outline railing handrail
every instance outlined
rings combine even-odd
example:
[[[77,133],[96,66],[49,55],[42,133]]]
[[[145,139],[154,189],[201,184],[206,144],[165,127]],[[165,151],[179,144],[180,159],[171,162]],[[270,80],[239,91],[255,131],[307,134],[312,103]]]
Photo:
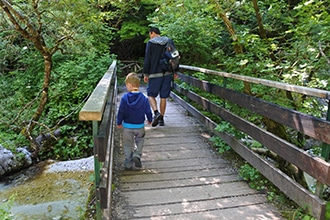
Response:
[[[116,61],[113,61],[109,68],[97,85],[87,101],[79,113],[79,120],[84,121],[101,121],[105,106],[106,105],[109,91],[111,80],[113,76],[114,70],[116,66]]]
[[[180,65],[180,68],[187,69],[185,70],[199,71],[199,72],[211,74],[224,77],[229,78],[240,80],[246,82],[254,83],[257,84],[261,84],[267,86],[297,93],[312,96],[326,99],[330,100],[330,92],[325,90],[320,89],[312,88],[285,83],[279,82],[263,79],[235,74],[218,71],[192,66],[184,65]]]

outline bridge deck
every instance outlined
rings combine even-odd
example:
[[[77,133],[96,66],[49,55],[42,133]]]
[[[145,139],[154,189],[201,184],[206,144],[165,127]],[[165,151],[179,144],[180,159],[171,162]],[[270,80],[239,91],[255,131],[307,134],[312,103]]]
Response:
[[[250,188],[245,182],[241,180],[236,172],[231,168],[231,164],[214,151],[207,140],[207,134],[201,124],[193,118],[188,116],[185,110],[173,101],[168,101],[164,127],[156,127],[146,126],[146,132],[145,145],[143,153],[141,170],[123,171],[123,155],[122,150],[116,152],[116,189],[114,193],[115,200],[112,212],[112,219],[171,219],[176,220],[191,219],[254,219],[283,219],[275,207],[267,202],[264,194]]]

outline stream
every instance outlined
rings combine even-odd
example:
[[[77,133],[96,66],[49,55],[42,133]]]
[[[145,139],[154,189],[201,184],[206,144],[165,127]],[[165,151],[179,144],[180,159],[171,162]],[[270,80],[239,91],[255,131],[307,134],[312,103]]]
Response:
[[[91,186],[93,185],[94,163],[93,157],[76,160],[62,162],[50,161],[42,162],[11,176],[0,179],[0,219],[11,217],[7,219],[28,220],[34,219],[45,220],[83,219],[85,213]]]

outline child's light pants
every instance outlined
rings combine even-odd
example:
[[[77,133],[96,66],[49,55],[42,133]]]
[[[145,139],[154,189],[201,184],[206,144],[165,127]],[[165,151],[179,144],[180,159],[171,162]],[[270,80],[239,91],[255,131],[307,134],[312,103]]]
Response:
[[[142,154],[143,144],[144,146],[145,129],[144,128],[134,129],[123,128],[123,147],[125,158],[124,164],[126,168],[131,168],[133,165],[133,157],[136,157],[141,158]]]

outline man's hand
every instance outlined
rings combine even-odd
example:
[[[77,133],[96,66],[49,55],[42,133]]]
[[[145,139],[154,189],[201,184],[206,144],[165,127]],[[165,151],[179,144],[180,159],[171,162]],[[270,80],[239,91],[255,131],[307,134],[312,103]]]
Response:
[[[122,128],[122,125],[117,125],[117,128],[120,129]]]
[[[144,76],[144,82],[147,83],[148,81],[148,76]]]

